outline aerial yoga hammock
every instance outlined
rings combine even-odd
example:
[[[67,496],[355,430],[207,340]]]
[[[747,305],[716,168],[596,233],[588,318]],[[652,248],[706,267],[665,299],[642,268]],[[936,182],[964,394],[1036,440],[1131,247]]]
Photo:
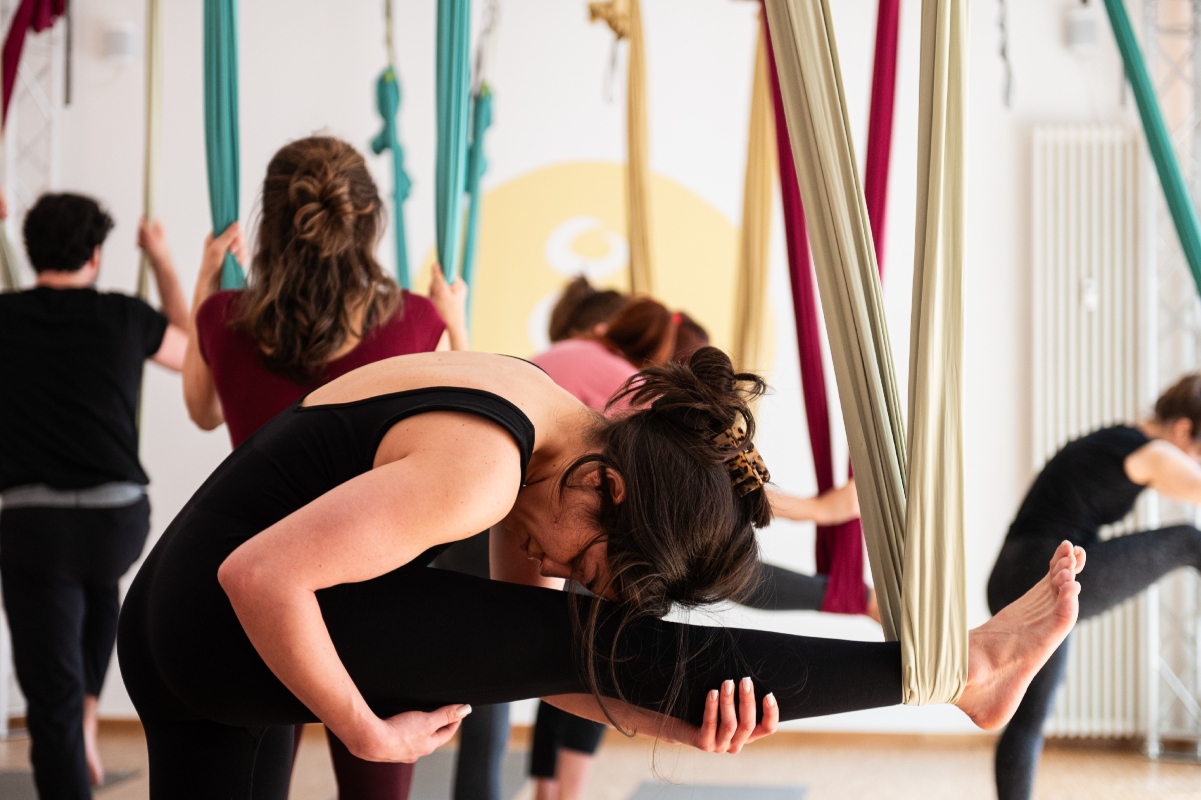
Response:
[[[830,425],[820,335],[805,221],[774,59],[770,58],[770,43],[761,38],[769,51],[766,59],[757,52],[744,198],[741,259],[735,318],[734,363],[760,370],[770,216],[771,169],[770,152],[774,145],[777,149],[804,401],[819,494],[834,488]],[[893,124],[899,0],[880,0],[874,61],[865,191],[878,265],[882,265],[886,200]],[[819,610],[830,613],[863,614],[867,612],[867,589],[864,581],[862,531],[860,519],[837,525],[818,527],[816,545],[817,573],[828,578]],[[775,117],[775,137],[770,128]]]
[[[1136,100],[1148,146],[1157,170],[1163,192],[1186,260],[1199,293],[1201,293],[1201,227],[1191,195],[1186,185],[1145,63],[1123,2],[1119,0],[1105,0],[1105,4],[1129,82]]]
[[[155,217],[155,200],[161,132],[161,17],[160,0],[147,0],[145,70],[145,134],[144,157],[143,218],[152,223]],[[149,298],[150,284],[150,258],[143,252],[140,260],[137,284],[137,295],[144,301]]]
[[[470,0],[439,0],[437,12],[437,91],[436,240],[438,258],[449,282],[459,273],[463,230],[463,197],[467,187],[470,98],[469,88]],[[214,232],[219,233],[238,219],[239,163],[238,127],[237,0],[204,0],[205,27],[204,32],[206,148],[210,201]],[[222,274],[222,289],[237,289],[245,285],[245,275],[231,254],[227,254]],[[398,226],[398,266],[408,261],[402,258],[403,229]],[[403,173],[403,160],[397,158],[399,150],[394,149],[394,174]],[[391,126],[390,148],[395,140],[395,124],[389,125],[385,114],[385,139]],[[482,154],[477,177],[483,173]],[[400,203],[393,211],[399,217]]]
[[[629,39],[627,98],[627,236],[629,247],[630,285],[632,294],[653,294],[654,288],[650,241],[650,180],[645,52],[640,5],[640,0],[605,0],[589,3],[591,21],[602,20],[610,26],[617,40]]]
[[[801,196],[810,212],[810,237],[859,494],[867,542],[885,636],[901,642],[904,703],[917,704],[952,701],[960,696],[967,679],[967,634],[964,578],[962,445],[960,424],[962,343],[961,279],[963,235],[966,28],[967,0],[923,0],[919,121],[918,188],[907,436],[900,412],[868,214],[858,179],[827,0],[765,0],[780,96]]]
[[[22,0],[15,12],[3,45],[0,73],[0,85],[2,93],[2,108],[0,112],[0,129],[6,127],[9,108],[14,89],[25,39],[29,31],[41,32],[53,26],[57,19],[66,13],[67,0]],[[19,287],[17,265],[5,225],[0,224],[0,290],[13,291]]]
[[[376,89],[377,108],[383,123],[382,131],[372,140],[371,150],[378,155],[389,149],[392,155],[393,181],[393,228],[396,256],[396,275],[399,285],[407,289],[411,287],[403,209],[403,205],[409,196],[411,188],[411,181],[404,167],[404,150],[399,140],[397,116],[401,103],[401,93],[395,63],[392,4],[390,0],[385,0],[385,37],[388,63],[384,71],[377,80]]]

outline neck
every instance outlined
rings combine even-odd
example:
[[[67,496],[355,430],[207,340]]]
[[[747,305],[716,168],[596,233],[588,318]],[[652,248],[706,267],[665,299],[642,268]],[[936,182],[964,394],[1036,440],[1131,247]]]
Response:
[[[1164,425],[1158,421],[1153,419],[1147,419],[1138,424],[1137,428],[1150,438],[1155,439],[1163,439],[1168,438],[1166,429]]]
[[[74,272],[52,271],[44,271],[38,274],[35,282],[35,286],[58,289],[73,288],[89,288],[94,285],[95,277],[86,268]]]
[[[596,412],[576,402],[576,408],[560,417],[563,421],[557,426],[552,439],[536,449],[531,458],[527,474],[527,484],[545,480],[558,480],[566,468],[578,458],[595,449],[593,444],[597,427],[603,423],[603,418]]]

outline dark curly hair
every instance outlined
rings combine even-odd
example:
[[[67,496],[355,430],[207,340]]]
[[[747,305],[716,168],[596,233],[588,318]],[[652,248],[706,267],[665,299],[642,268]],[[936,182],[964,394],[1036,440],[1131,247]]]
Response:
[[[601,687],[617,688],[617,643],[623,629],[636,619],[664,617],[673,607],[691,609],[722,601],[744,599],[759,578],[759,552],[754,528],[768,525],[773,513],[762,487],[742,495],[735,491],[726,464],[751,446],[756,426],[750,404],[767,389],[759,375],[735,372],[729,356],[715,347],[702,347],[686,363],[670,362],[640,370],[609,403],[628,401],[633,411],[603,420],[595,432],[594,451],[572,462],[560,481],[560,491],[580,486],[580,476],[594,470],[599,472],[598,542],[606,543],[609,575],[605,585],[593,587],[598,596],[612,594],[616,599],[616,610],[598,601],[572,604],[584,649],[582,666],[592,691],[603,704]],[[675,663],[671,690],[660,707],[667,714],[678,702],[686,665]],[[616,625],[610,653],[598,653],[595,642],[602,617],[604,626]],[[735,425],[745,428],[746,438],[733,447],[717,437]],[[621,502],[614,501],[614,472],[624,480],[625,495]]]
[[[33,269],[38,273],[49,271],[66,272],[77,272],[91,259],[97,247],[101,246],[114,226],[112,217],[92,198],[72,193],[43,194],[27,213],[23,225],[25,247]]]
[[[238,314],[232,324],[245,329],[263,353],[267,368],[302,385],[317,381],[324,365],[351,337],[360,337],[395,314],[402,294],[374,257],[374,249],[383,228],[383,203],[362,156],[348,143],[332,137],[308,137],[283,146],[269,163],[262,190],[262,210],[248,288],[239,299]],[[355,311],[365,309],[361,329],[356,329]]]

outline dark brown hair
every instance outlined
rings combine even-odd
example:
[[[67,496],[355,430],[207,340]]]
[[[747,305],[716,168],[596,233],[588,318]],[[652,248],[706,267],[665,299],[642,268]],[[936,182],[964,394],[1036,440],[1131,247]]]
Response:
[[[384,272],[372,253],[383,228],[383,204],[362,156],[346,142],[330,137],[312,137],[292,142],[278,151],[268,166],[262,189],[262,210],[248,288],[241,296],[234,324],[245,329],[263,352],[268,369],[301,384],[317,381],[323,367],[351,337],[359,337],[394,314],[401,297],[397,286]],[[355,314],[362,309],[362,328],[356,328]]]
[[[675,349],[677,333],[677,327],[673,313],[661,303],[649,297],[640,297],[632,300],[613,317],[601,341],[636,367],[640,369],[670,360]]]
[[[550,342],[556,342],[579,336],[591,334],[598,324],[607,323],[629,301],[626,296],[614,290],[596,290],[583,275],[571,281],[565,288],[552,310],[548,328]]]
[[[583,619],[578,609],[576,615],[584,647],[582,668],[599,701],[603,684],[609,697],[617,693],[617,642],[623,630],[632,620],[663,617],[675,606],[690,609],[717,602],[744,598],[758,580],[759,551],[754,530],[771,522],[770,503],[761,487],[742,496],[735,491],[726,463],[750,447],[756,426],[749,404],[766,390],[763,380],[755,374],[735,373],[729,357],[717,348],[705,347],[695,352],[687,364],[671,362],[641,370],[609,402],[628,400],[634,411],[601,421],[596,433],[595,451],[576,460],[566,471],[560,483],[560,491],[579,486],[578,476],[591,470],[599,472],[598,538],[607,546],[608,583],[594,588],[599,596],[612,592],[617,599],[615,611],[602,611],[602,604],[595,600]],[[668,694],[659,710],[669,714],[678,700],[686,666],[681,645]],[[747,435],[738,447],[721,444],[714,438],[734,425],[744,425]],[[606,629],[615,630],[609,653],[598,653],[595,638],[603,616]],[[613,473],[622,476],[626,493],[620,504],[613,499]]]
[[[1201,373],[1191,373],[1183,377],[1161,394],[1156,403],[1154,409],[1156,420],[1162,423],[1170,423],[1178,419],[1188,419],[1192,425],[1191,436],[1195,439],[1201,439]]]
[[[77,272],[92,258],[96,248],[102,245],[114,226],[112,217],[92,198],[72,193],[48,193],[42,195],[27,213],[23,225],[23,232],[26,250],[32,267],[39,274],[46,271]]]
[[[675,347],[672,360],[683,363],[687,363],[693,354],[702,347],[709,346],[710,338],[707,330],[685,312],[677,312],[677,331]]]

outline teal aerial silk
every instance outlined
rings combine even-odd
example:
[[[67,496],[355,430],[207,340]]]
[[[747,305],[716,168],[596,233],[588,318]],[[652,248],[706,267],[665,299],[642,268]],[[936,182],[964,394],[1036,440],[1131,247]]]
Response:
[[[237,0],[204,0],[204,75],[206,151],[210,204],[214,235],[218,235],[239,218],[239,167],[238,76],[237,43]],[[222,270],[221,283],[222,289],[238,289],[245,285],[244,272],[228,252]]]
[[[405,288],[411,287],[403,211],[403,205],[409,196],[411,188],[411,181],[404,168],[404,150],[399,141],[397,122],[397,116],[401,101],[399,84],[394,67],[390,64],[379,78],[376,85],[377,107],[383,122],[383,128],[371,143],[372,151],[378,155],[389,149],[392,154],[393,178],[393,223],[396,253],[396,271],[398,283]]]
[[[469,319],[473,293],[469,291],[474,285],[475,268],[481,199],[480,184],[487,165],[483,150],[485,134],[491,123],[492,94],[488,85],[483,83],[474,97],[471,118],[471,140],[467,164],[467,181],[466,190],[470,197],[468,209],[462,261],[462,276],[468,288]]]
[[[438,0],[436,82],[437,142],[435,184],[435,213],[437,254],[448,282],[453,282],[459,271],[460,247],[463,225],[462,202],[467,180],[467,157],[470,110],[470,0]]]
[[[1109,17],[1141,117],[1145,135],[1182,248],[1199,293],[1201,293],[1201,226],[1198,221],[1197,212],[1184,180],[1143,58],[1122,0],[1104,0]]]

